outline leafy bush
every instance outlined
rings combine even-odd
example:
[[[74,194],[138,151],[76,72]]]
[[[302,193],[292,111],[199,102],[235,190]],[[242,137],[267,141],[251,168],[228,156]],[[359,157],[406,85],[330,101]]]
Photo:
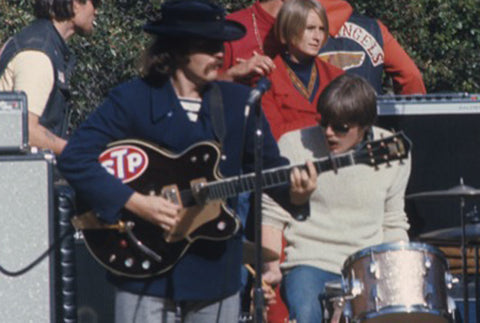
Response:
[[[378,17],[387,25],[397,39],[414,60],[422,72],[428,92],[479,92],[480,88],[480,24],[478,24],[478,18],[480,11],[478,0],[394,0],[377,0],[369,2],[358,3],[357,9],[361,12],[373,17]]]
[[[352,3],[360,12],[381,19],[395,36],[415,61],[422,72],[428,92],[480,92],[480,26],[477,18],[480,14],[480,7],[477,0],[377,0]],[[141,50],[150,39],[140,29],[146,20],[154,17],[162,0],[104,0],[99,12],[95,34],[89,37],[74,37],[69,44],[79,58],[73,82],[74,112],[71,119],[72,128],[79,124],[94,107],[98,105],[109,89],[120,82],[136,74]],[[31,0],[0,0],[0,43],[5,42],[8,37],[32,20]],[[220,0],[230,12],[251,4],[253,0]]]

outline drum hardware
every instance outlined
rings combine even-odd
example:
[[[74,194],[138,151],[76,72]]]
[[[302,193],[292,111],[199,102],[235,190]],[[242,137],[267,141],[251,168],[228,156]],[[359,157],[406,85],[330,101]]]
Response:
[[[431,268],[432,264],[432,263],[425,250],[424,252],[424,265],[426,270],[424,274],[425,276],[427,275],[427,271]]]
[[[437,230],[425,233],[420,235],[419,238],[420,240],[437,245],[457,244],[461,241],[462,231],[462,227],[452,227],[454,228],[449,228]],[[471,224],[465,224],[465,230],[466,240],[470,242],[480,242],[480,223],[473,223]]]
[[[466,213],[466,219],[470,220],[469,221],[469,223],[475,224],[480,223],[480,215],[478,211],[477,205],[474,205],[473,209],[470,211]]]
[[[379,269],[377,264],[374,258],[373,252],[371,255],[371,262],[369,266],[369,271],[377,280],[379,277]]]
[[[356,285],[353,287],[349,287],[348,283],[342,278],[342,279],[326,282],[325,287],[325,299],[323,300],[324,314],[324,323],[350,323],[351,311],[348,300],[352,298],[352,294],[356,294],[360,292],[362,287],[360,281],[354,281],[350,286]],[[348,292],[352,290],[355,292]]]
[[[463,179],[461,179],[461,184],[446,190],[430,191],[412,194],[406,196],[406,199],[427,199],[450,198],[455,198],[466,197],[464,198],[479,197],[480,199],[480,190],[474,188],[463,184]]]
[[[406,196],[407,199],[427,199],[450,198],[459,198],[459,206],[460,220],[461,224],[459,229],[455,230],[449,229],[437,231],[425,234],[420,237],[422,240],[427,241],[432,237],[436,237],[438,241],[442,241],[441,237],[449,236],[449,239],[444,239],[442,240],[452,242],[452,240],[458,242],[459,237],[462,254],[462,273],[464,277],[467,277],[469,272],[467,260],[467,246],[468,242],[474,242],[480,240],[480,233],[476,224],[472,225],[467,225],[465,207],[466,199],[480,198],[480,190],[464,184],[463,178],[460,178],[460,183],[459,185],[446,190],[432,191],[413,194]],[[464,287],[463,294],[464,304],[464,320],[469,323],[469,311],[467,279],[464,279]],[[478,314],[480,306],[478,298],[479,285],[478,274],[478,254],[476,260],[475,278],[476,284],[477,298],[476,305]]]
[[[441,251],[431,246],[424,244],[403,242],[380,245],[364,249],[349,257],[345,262],[342,275],[345,285],[343,297],[336,295],[330,301],[343,301],[350,304],[350,310],[349,319],[355,322],[447,322],[451,319],[452,309],[448,302],[447,289],[453,282],[451,276],[447,270],[447,263]],[[329,290],[326,286],[326,293],[329,294]]]

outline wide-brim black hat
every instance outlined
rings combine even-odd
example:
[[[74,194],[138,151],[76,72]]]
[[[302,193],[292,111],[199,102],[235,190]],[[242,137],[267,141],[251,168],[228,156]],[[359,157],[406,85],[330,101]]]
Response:
[[[162,6],[160,19],[146,24],[143,28],[146,32],[160,36],[173,37],[199,37],[209,39],[227,41],[240,39],[245,35],[246,31],[245,27],[239,23],[225,19],[225,12],[223,8],[207,0],[175,0],[165,2]]]

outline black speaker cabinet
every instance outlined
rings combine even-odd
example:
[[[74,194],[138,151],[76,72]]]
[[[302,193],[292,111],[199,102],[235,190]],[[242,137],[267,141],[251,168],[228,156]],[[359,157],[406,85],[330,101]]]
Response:
[[[467,185],[480,189],[480,96],[472,95],[442,96],[438,98],[433,95],[394,102],[384,102],[380,105],[378,125],[388,129],[403,130],[413,143],[412,154],[412,171],[407,190],[407,195],[427,191],[445,190],[459,185],[461,180]],[[406,200],[406,209],[411,225],[410,235],[414,238],[422,233],[440,229],[460,226],[460,202],[458,198],[440,198],[436,199],[426,199]],[[466,199],[465,213],[473,214],[477,205],[480,212],[480,199]]]
[[[53,155],[40,153],[10,156],[0,155],[0,265],[3,269],[0,275],[0,314],[2,322],[16,323],[35,322],[58,322],[55,298],[55,264],[54,253],[48,253],[45,257],[40,258],[52,244],[54,232],[52,168]],[[34,262],[39,259],[38,263]]]
[[[91,256],[82,240],[78,240],[75,247],[76,257],[77,289],[77,311],[78,323],[114,323],[114,287],[106,279],[106,270]]]

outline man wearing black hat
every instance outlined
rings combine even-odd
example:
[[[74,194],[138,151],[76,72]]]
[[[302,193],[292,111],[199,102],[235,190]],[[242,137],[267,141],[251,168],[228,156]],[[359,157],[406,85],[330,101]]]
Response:
[[[207,1],[197,0],[167,1],[162,7],[162,19],[145,26],[145,30],[156,37],[146,52],[141,77],[129,81],[112,90],[105,101],[74,134],[59,159],[59,168],[83,201],[93,208],[99,218],[108,223],[117,223],[122,215],[118,211],[126,210],[158,229],[158,240],[177,229],[185,214],[180,206],[162,195],[154,188],[132,188],[110,174],[118,174],[119,164],[123,175],[127,173],[137,178],[142,175],[134,172],[154,163],[139,152],[131,158],[120,158],[120,151],[115,159],[105,162],[108,172],[97,159],[109,143],[122,139],[134,138],[150,142],[169,151],[166,155],[183,157],[182,152],[205,140],[221,142],[218,170],[225,178],[253,171],[253,154],[254,122],[252,114],[245,118],[244,109],[250,89],[242,85],[215,81],[223,59],[223,42],[241,38],[246,32],[241,24],[224,20],[224,9]],[[116,302],[116,322],[173,322],[179,308],[184,322],[238,322],[242,242],[237,219],[231,236],[220,241],[197,239],[172,266],[158,274],[141,278],[122,275],[118,272],[109,274],[109,280],[117,287]],[[308,198],[316,186],[316,172],[312,163],[307,163],[308,172],[294,168],[290,175],[291,186],[280,186],[267,192],[295,214],[307,212]],[[263,164],[266,169],[287,164],[281,157],[267,122],[263,119]],[[212,156],[203,153],[200,157],[188,157],[193,166],[180,170],[186,174]],[[135,259],[125,259],[125,270],[136,265]],[[225,223],[218,222],[212,231],[225,229]],[[142,262],[139,270],[150,268],[151,262]],[[112,267],[116,262],[117,254],[109,256]],[[160,171],[159,179],[170,176],[167,171]],[[229,206],[235,205],[235,197],[227,200]],[[131,238],[127,238],[120,245],[128,244]],[[128,146],[121,154],[128,154]],[[141,250],[145,244],[135,246]]]

